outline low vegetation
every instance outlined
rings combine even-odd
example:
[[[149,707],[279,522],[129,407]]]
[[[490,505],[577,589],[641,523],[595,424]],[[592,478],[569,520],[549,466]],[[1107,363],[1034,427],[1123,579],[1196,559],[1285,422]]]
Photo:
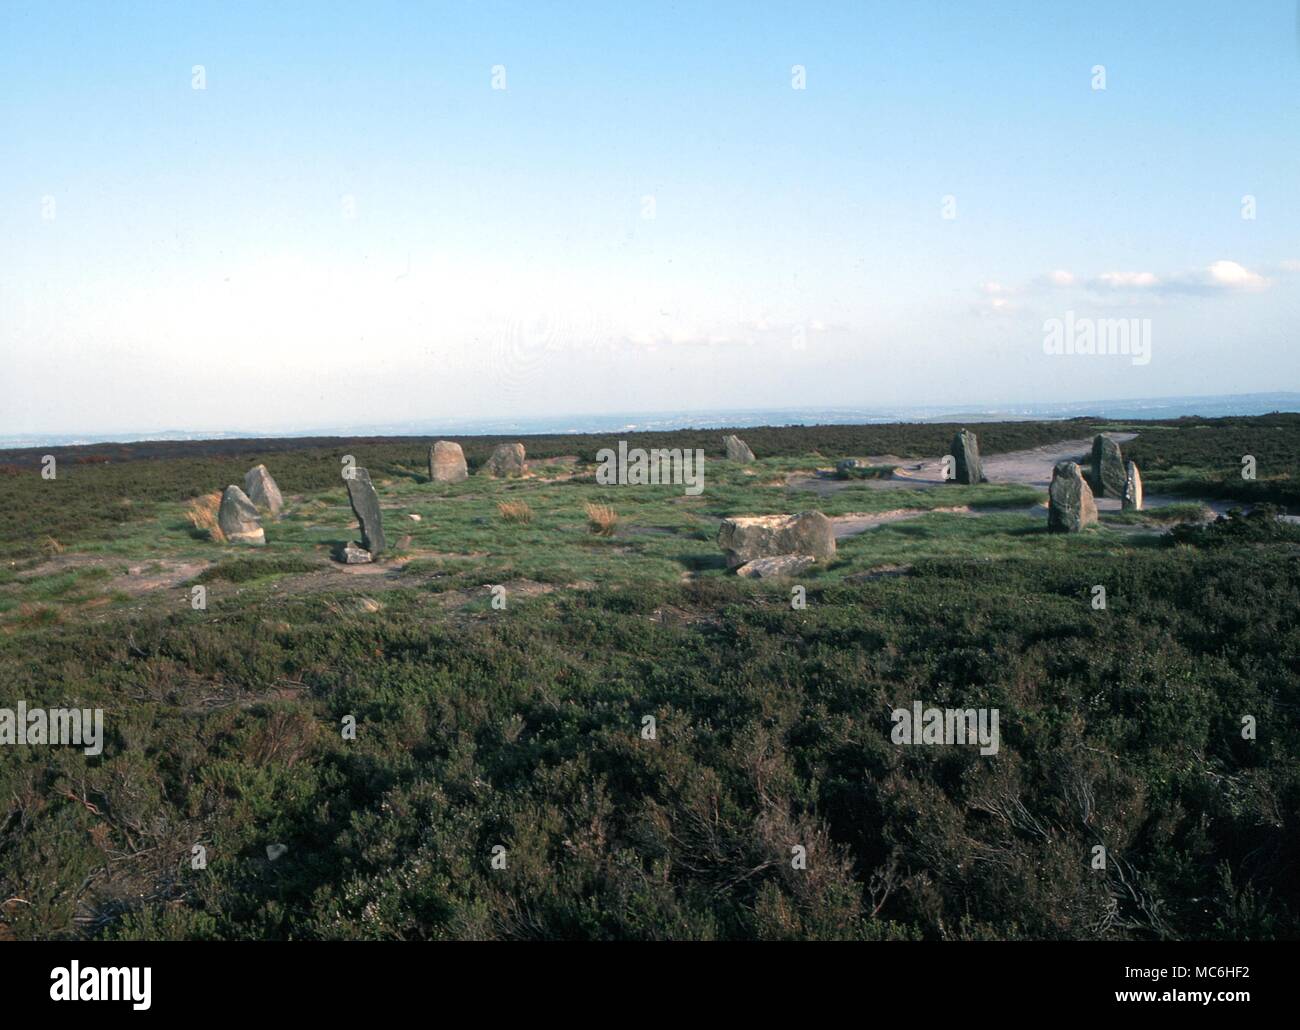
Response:
[[[0,746],[0,938],[441,939],[445,938],[1268,939],[1300,936],[1300,539],[1268,512],[1205,524],[1200,504],[1104,518],[1079,536],[1047,535],[1039,489],[1001,484],[896,490],[864,479],[822,493],[788,489],[786,474],[831,466],[843,455],[944,454],[927,427],[857,427],[893,444],[772,453],[782,431],[742,432],[759,457],[751,468],[710,466],[703,495],[672,487],[603,487],[583,476],[428,484],[414,444],[347,445],[372,471],[400,556],[346,569],[328,555],[357,532],[332,451],[261,452],[289,502],[259,551],[219,545],[192,531],[189,502],[241,477],[248,459],[233,455],[122,459],[116,448],[45,487],[71,508],[41,500],[38,470],[2,480],[0,656],[8,700],[105,710],[104,753],[89,758],[73,747]],[[806,606],[792,606],[791,585],[736,578],[714,544],[720,517],[814,508],[836,517],[915,509],[914,516],[841,538],[835,561],[802,575]],[[1000,751],[893,743],[891,711],[913,704],[999,710]],[[1194,478],[1220,466],[1213,433],[1279,434],[1267,461],[1300,455],[1300,425],[1154,426],[1159,453],[1183,455]],[[113,515],[80,522],[86,487]],[[65,545],[51,556],[27,545],[48,535]],[[1209,433],[1195,447],[1162,438]],[[191,604],[193,584],[206,586],[206,607]]]

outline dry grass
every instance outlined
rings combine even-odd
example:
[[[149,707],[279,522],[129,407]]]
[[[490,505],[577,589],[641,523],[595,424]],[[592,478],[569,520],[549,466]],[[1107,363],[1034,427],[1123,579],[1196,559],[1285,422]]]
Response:
[[[218,516],[222,494],[215,491],[191,501],[185,516],[198,531],[205,531],[214,542],[225,543],[226,539],[219,525]]]
[[[498,510],[503,520],[509,523],[520,524],[529,524],[534,514],[526,501],[504,501],[498,503]]]
[[[64,549],[63,545],[55,537],[49,536],[44,539],[41,545],[41,551],[46,555],[51,557],[55,555],[63,553]]]
[[[589,530],[596,535],[608,537],[614,535],[620,520],[619,516],[616,511],[607,505],[587,502],[585,506]]]

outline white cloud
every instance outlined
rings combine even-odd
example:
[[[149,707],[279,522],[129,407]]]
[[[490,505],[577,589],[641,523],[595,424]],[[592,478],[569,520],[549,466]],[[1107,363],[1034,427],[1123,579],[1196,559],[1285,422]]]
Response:
[[[1257,290],[1265,288],[1270,284],[1267,278],[1246,268],[1238,263],[1228,260],[1220,260],[1211,264],[1206,270],[1207,281],[1213,286],[1233,290]]]
[[[1160,280],[1152,272],[1107,272],[1100,275],[1090,284],[1097,288],[1114,289],[1146,289],[1159,285]]]

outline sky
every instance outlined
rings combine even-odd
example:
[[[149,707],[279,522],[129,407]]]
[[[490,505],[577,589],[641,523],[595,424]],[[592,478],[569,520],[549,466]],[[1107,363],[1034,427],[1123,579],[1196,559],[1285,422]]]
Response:
[[[979,405],[1297,389],[1300,380],[1300,38],[1295,0],[1126,2],[576,3],[4,3],[0,16],[0,434],[182,429],[280,431],[413,420],[798,406]],[[1150,349],[1139,354],[1048,353],[1049,328],[1123,320]]]

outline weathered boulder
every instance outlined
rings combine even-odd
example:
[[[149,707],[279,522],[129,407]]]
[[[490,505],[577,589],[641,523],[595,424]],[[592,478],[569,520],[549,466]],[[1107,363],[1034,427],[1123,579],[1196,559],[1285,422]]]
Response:
[[[954,481],[961,484],[976,484],[988,481],[983,473],[976,434],[964,428],[953,437],[952,452],[954,459]]]
[[[724,443],[727,460],[743,463],[750,463],[756,460],[752,451],[745,442],[736,435],[732,434],[724,436]]]
[[[434,444],[429,453],[429,471],[431,482],[459,482],[467,479],[468,475],[466,460],[461,446],[455,442],[439,440]]]
[[[790,554],[779,556],[760,558],[749,561],[736,569],[737,576],[762,579],[794,576],[804,571],[816,563],[817,559],[812,555]]]
[[[272,516],[278,516],[283,508],[283,499],[277,484],[263,463],[249,470],[244,476],[244,492],[257,508],[268,510]]]
[[[811,555],[817,560],[828,560],[836,554],[836,546],[832,523],[824,514],[816,511],[808,511],[797,514],[726,518],[722,521],[717,542],[727,554],[728,565],[734,569],[756,559],[792,555]]]
[[[1064,460],[1055,466],[1049,492],[1048,530],[1052,532],[1078,532],[1087,526],[1096,523],[1098,519],[1097,510],[1092,492],[1078,464]]]
[[[218,513],[218,526],[228,542],[257,546],[265,546],[265,538],[256,507],[242,489],[235,485],[229,485],[223,493]]]
[[[351,477],[346,480],[350,504],[360,525],[361,533],[360,547],[374,554],[378,554],[386,549],[386,540],[383,529],[381,511],[378,497],[366,468],[353,468]]]
[[[344,564],[360,564],[373,562],[374,558],[371,552],[361,547],[354,542],[349,542],[341,549],[340,558]]]
[[[1094,437],[1091,458],[1091,483],[1098,496],[1116,498],[1123,498],[1126,482],[1126,469],[1119,444],[1108,437],[1099,434]]]
[[[523,443],[499,444],[481,470],[483,474],[495,477],[506,477],[523,475],[525,468],[525,449]]]
[[[1143,487],[1141,475],[1136,463],[1131,460],[1126,463],[1126,479],[1122,502],[1122,510],[1143,510]]]

